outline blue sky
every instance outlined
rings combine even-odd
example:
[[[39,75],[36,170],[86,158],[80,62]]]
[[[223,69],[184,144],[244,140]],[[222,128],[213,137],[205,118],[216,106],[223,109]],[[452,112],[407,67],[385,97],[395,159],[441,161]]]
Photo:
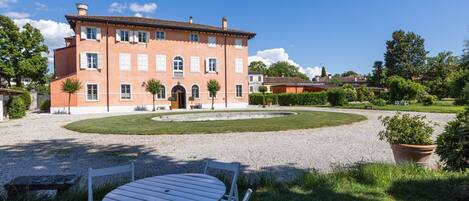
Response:
[[[325,65],[330,73],[338,73],[348,70],[353,70],[367,74],[375,60],[382,60],[385,49],[385,41],[389,39],[393,31],[399,29],[416,32],[425,38],[426,49],[433,55],[446,50],[460,55],[463,48],[463,41],[469,39],[469,0],[328,0],[319,1],[311,0],[298,1],[238,0],[206,0],[198,1],[176,0],[132,1],[82,1],[89,4],[89,15],[134,15],[138,13],[142,16],[186,21],[192,15],[196,23],[219,25],[222,17],[226,16],[229,21],[229,27],[255,32],[258,36],[250,41],[249,54],[251,58],[271,62],[286,60],[299,66],[310,75],[318,70],[311,67]],[[71,34],[66,30],[64,15],[76,13],[74,1],[54,0],[0,0],[0,14],[9,15],[16,18],[18,24],[29,22],[47,32],[46,41],[53,49],[64,43],[60,38],[65,34]],[[113,2],[116,9],[110,9]]]

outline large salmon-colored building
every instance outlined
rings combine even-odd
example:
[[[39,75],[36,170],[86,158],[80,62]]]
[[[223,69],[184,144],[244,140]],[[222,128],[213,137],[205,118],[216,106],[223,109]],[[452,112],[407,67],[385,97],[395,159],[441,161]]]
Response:
[[[248,105],[248,40],[254,37],[256,33],[229,29],[227,19],[223,18],[220,27],[193,23],[191,16],[188,22],[183,22],[137,17],[113,16],[91,16],[87,14],[88,6],[84,4],[77,4],[78,14],[65,16],[76,35],[65,39],[66,46],[55,50],[54,55],[55,80],[51,81],[51,113],[67,112],[68,94],[61,91],[62,81],[68,78],[78,79],[82,84],[81,90],[71,96],[71,113],[132,111],[144,108],[151,109],[153,100],[152,95],[141,85],[146,81],[152,78],[159,80],[165,86],[156,96],[156,104],[158,108],[188,108],[192,105],[198,105],[208,109],[211,105],[211,98],[207,88],[207,82],[212,79],[217,80],[221,87],[215,98],[215,108],[241,108]],[[189,97],[194,97],[194,101],[189,101]],[[173,101],[169,101],[169,97],[174,97]]]

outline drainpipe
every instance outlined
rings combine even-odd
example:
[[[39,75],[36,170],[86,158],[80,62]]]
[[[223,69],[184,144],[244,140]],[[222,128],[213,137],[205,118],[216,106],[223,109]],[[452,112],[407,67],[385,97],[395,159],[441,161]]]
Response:
[[[225,71],[225,75],[224,79],[225,83],[225,107],[226,109],[228,104],[227,95],[227,72],[228,74],[227,67],[227,36],[228,35],[224,34],[224,55]]]
[[[108,34],[109,22],[106,22],[106,94],[107,108],[107,112],[110,112],[110,108],[109,103],[110,102],[109,97],[109,49],[108,38]]]

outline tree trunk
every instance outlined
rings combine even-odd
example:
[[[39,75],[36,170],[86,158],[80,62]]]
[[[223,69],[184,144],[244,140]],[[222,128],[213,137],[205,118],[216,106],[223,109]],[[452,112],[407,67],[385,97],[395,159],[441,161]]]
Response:
[[[156,111],[155,108],[155,94],[153,94],[153,110],[151,111]]]
[[[22,84],[21,79],[22,81],[21,77],[16,77],[16,86],[18,87],[22,87]]]
[[[265,103],[266,105],[265,100],[265,93],[262,93],[263,101],[263,108],[265,108]]]
[[[212,105],[211,109],[214,110],[214,96],[212,96]]]
[[[68,102],[68,114],[70,115],[71,114],[70,110],[71,98],[71,93],[69,93]]]

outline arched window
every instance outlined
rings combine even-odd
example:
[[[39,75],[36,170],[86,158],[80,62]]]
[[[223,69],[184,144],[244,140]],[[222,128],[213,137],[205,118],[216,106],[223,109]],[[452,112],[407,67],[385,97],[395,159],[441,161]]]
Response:
[[[199,87],[197,85],[193,85],[192,88],[191,93],[192,91],[192,97],[195,98],[199,98]]]
[[[161,86],[160,90],[157,94],[157,99],[165,99],[166,98],[165,93],[166,89],[165,91],[165,86]]]
[[[183,77],[183,61],[182,57],[178,56],[176,56],[173,60],[173,76],[176,77]]]

